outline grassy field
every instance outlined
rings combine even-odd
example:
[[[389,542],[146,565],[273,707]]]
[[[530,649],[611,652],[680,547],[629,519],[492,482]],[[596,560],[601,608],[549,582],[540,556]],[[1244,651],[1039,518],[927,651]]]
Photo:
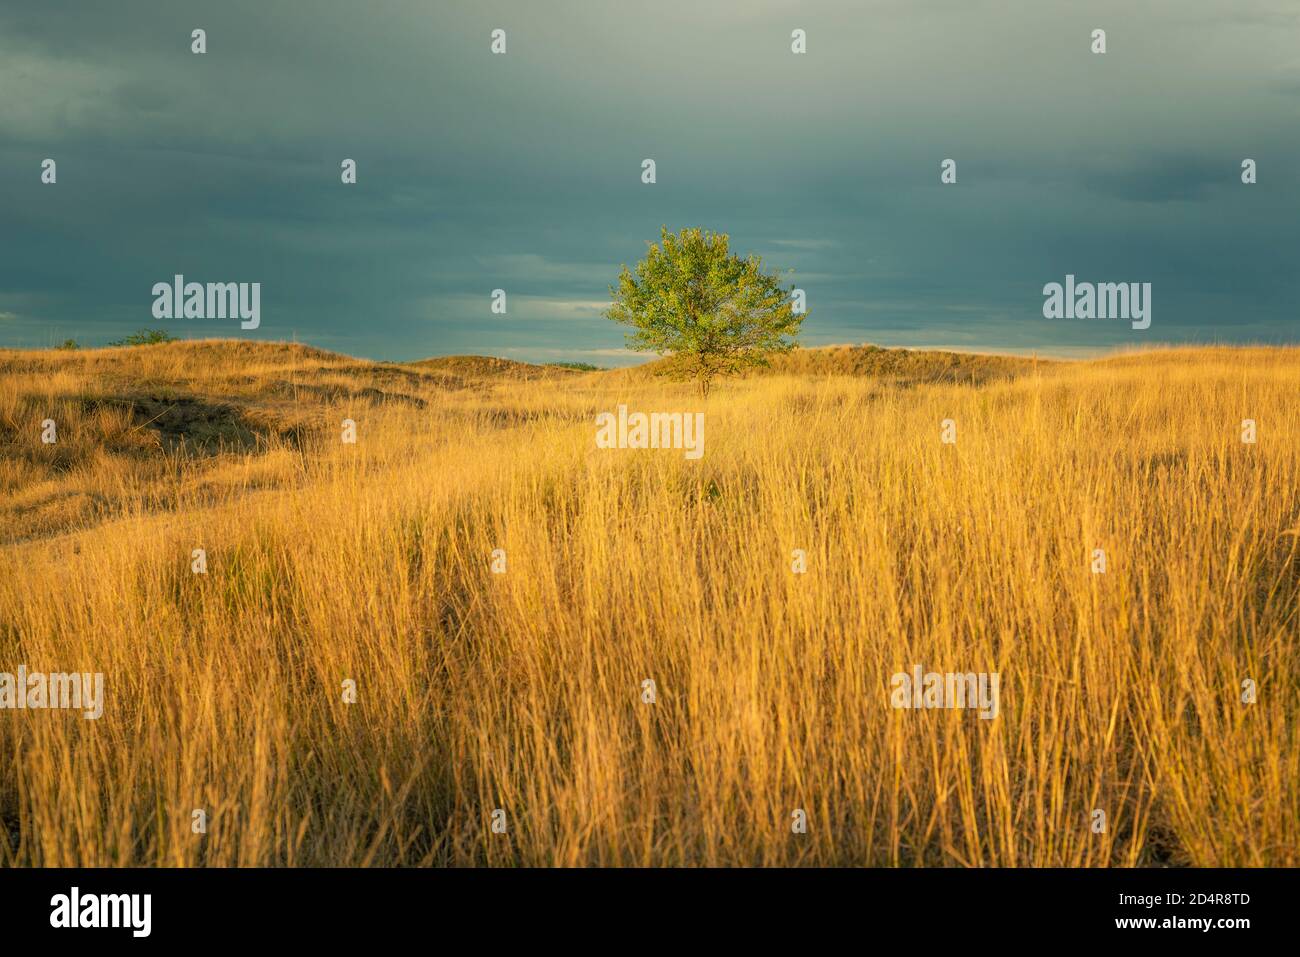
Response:
[[[379,365],[293,345],[201,342],[113,350],[0,354],[0,669],[103,672],[103,718],[65,711],[0,710],[0,863],[11,865],[1097,865],[1300,865],[1300,349],[1165,350],[1079,363],[854,348],[794,353],[767,374],[724,383],[707,401],[642,369],[589,373],[473,358]],[[968,711],[891,709],[890,676],[919,664],[936,671],[999,673],[1000,715],[987,721]],[[643,411],[704,411],[706,453],[596,448],[594,417],[621,404]],[[1258,442],[1241,442],[1242,419],[1258,422]],[[356,444],[341,442],[342,420],[356,421]],[[942,420],[955,422],[956,444],[940,442]],[[793,550],[807,551],[807,573],[792,572]],[[44,420],[55,420],[57,443],[40,441]],[[197,548],[206,550],[207,574],[190,570]],[[1093,549],[1105,549],[1106,572],[1092,573]],[[207,833],[193,833],[193,810],[206,811]],[[794,811],[806,812],[807,833],[792,833]]]

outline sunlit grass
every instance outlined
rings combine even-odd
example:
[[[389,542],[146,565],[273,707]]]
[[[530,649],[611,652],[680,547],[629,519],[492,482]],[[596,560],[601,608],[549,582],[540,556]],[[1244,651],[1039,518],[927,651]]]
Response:
[[[801,355],[775,374],[725,384],[702,405],[691,388],[625,372],[506,377],[468,365],[386,367],[291,347],[183,344],[80,354],[0,354],[0,536],[0,670],[103,671],[108,699],[98,722],[60,711],[0,711],[1,862],[22,865],[1236,865],[1300,864],[1299,731],[1300,352],[1285,349],[1179,350],[1093,363],[982,362],[946,378],[891,358],[891,377],[835,375],[828,361]],[[929,670],[1001,673],[1001,715],[890,709],[889,677],[917,663]],[[705,411],[706,453],[596,449],[594,416],[621,403],[647,411]],[[201,447],[137,422],[129,407],[99,398],[198,396],[216,431]],[[41,446],[40,420],[58,421],[60,443]],[[357,421],[357,445],[339,441],[342,418]],[[208,574],[190,573],[192,549],[206,549]],[[1258,421],[1258,443],[1240,442],[1242,419]],[[956,421],[957,444],[940,444],[941,420]],[[792,550],[807,550],[808,573],[791,573]],[[207,834],[191,833],[192,810],[207,810]],[[808,833],[791,833],[793,810],[807,811]],[[1095,548],[1106,551],[1106,574],[1089,571]],[[506,811],[506,834],[488,828],[495,808]],[[358,702],[343,703],[343,680],[356,681]],[[1258,686],[1256,704],[1240,700],[1246,678]],[[1106,811],[1105,833],[1090,829],[1093,809]],[[490,569],[496,548],[506,550],[506,573]],[[656,703],[641,703],[644,680],[655,681]]]

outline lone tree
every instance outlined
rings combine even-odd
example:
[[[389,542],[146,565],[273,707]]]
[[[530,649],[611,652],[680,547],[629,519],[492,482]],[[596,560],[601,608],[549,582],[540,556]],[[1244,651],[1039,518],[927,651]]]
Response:
[[[609,319],[635,327],[627,336],[628,347],[638,351],[653,351],[669,357],[659,373],[677,380],[695,379],[702,395],[707,397],[713,378],[768,364],[769,355],[789,351],[806,314],[795,314],[791,290],[782,289],[776,276],[763,273],[757,255],[742,259],[728,251],[728,235],[687,228],[674,235],[663,226],[659,245],[650,242],[647,256],[632,273],[624,264],[617,285],[610,288],[614,302],[606,314]]]

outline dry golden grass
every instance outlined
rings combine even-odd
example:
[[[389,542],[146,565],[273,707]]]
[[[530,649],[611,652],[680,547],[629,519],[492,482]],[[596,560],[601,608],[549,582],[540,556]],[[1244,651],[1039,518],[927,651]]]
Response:
[[[75,354],[0,352],[0,670],[103,671],[106,711],[98,722],[64,711],[0,711],[0,862],[15,865],[1300,865],[1298,601],[1300,597],[1300,352],[1293,349],[1181,349],[1083,364],[982,359],[977,370],[950,359],[791,357],[788,368],[724,385],[702,406],[691,388],[629,373],[506,374],[478,363],[373,364],[294,346],[195,343]],[[918,663],[930,670],[1001,673],[1001,715],[890,709],[889,677]],[[642,411],[705,410],[705,452],[597,450],[593,416],[622,402]],[[190,573],[191,549],[207,549],[208,574]],[[1240,442],[1241,419],[1259,421],[1258,444]],[[343,417],[358,422],[357,445],[338,441]],[[940,420],[956,420],[957,445],[939,443]],[[38,441],[45,417],[59,425],[56,447]],[[208,811],[208,834],[190,832],[194,808]],[[1106,549],[1108,572],[1090,573],[1092,549]],[[808,573],[790,572],[795,548],[808,550]],[[808,833],[791,833],[792,810],[807,810]],[[1107,811],[1105,834],[1089,829],[1092,808]],[[488,828],[494,808],[506,810],[506,834]],[[1241,703],[1245,678],[1258,682],[1258,702]],[[641,703],[642,680],[656,681],[657,703]],[[505,575],[489,568],[495,548],[507,552]],[[357,681],[357,703],[342,702],[343,680]]]

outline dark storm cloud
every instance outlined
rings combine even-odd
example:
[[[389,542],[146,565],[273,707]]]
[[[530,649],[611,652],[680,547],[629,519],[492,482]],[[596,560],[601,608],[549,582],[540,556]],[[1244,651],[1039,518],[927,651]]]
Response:
[[[1217,162],[1207,158],[1197,157],[1190,159],[1182,154],[1170,154],[1163,156],[1146,156],[1136,161],[1116,162],[1110,165],[1081,164],[1080,181],[1085,188],[1108,197],[1139,203],[1194,202],[1211,200],[1217,191],[1237,188],[1239,179],[1225,175],[1239,160],[1230,156],[1220,157]]]
[[[1268,0],[1090,4],[1046,3],[607,3],[251,2],[47,2],[0,7],[0,230],[0,344],[44,345],[71,336],[93,344],[151,324],[149,287],[172,276],[263,282],[263,338],[298,338],[356,354],[393,358],[457,352],[621,362],[622,332],[599,315],[621,262],[634,263],[663,224],[721,229],[810,294],[806,341],[1067,350],[1143,341],[1125,327],[1043,321],[1041,287],[1070,273],[1096,280],[1153,282],[1155,310],[1150,340],[1295,339],[1300,198],[1299,23],[1292,4]],[[240,334],[207,320],[169,322],[183,336]],[[57,187],[39,184],[39,162],[48,155],[60,163]],[[1098,58],[1087,51],[1090,29],[1106,28],[1110,52]],[[796,25],[809,31],[809,54],[792,56],[788,36]],[[1260,184],[1240,185],[1240,159],[1259,160]],[[958,185],[938,184],[939,160],[958,160]],[[491,28],[508,30],[509,54],[488,54]],[[490,315],[491,289],[508,290],[509,315]],[[339,162],[357,159],[359,183],[340,185]],[[639,183],[642,158],[657,159],[658,184]],[[208,30],[208,54],[188,52],[193,28]]]

